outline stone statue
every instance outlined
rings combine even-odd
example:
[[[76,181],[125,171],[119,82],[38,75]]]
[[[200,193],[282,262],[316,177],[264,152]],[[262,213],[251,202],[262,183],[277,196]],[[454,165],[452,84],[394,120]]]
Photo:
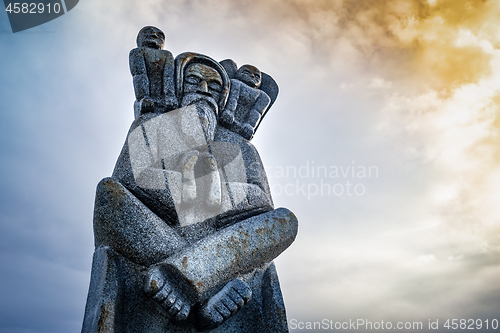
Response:
[[[236,127],[218,125],[224,113],[233,112],[235,120],[248,125],[239,115],[259,110],[259,118],[252,126],[252,130],[262,116],[262,106],[254,106],[241,92],[243,84],[254,90],[258,84],[232,83],[224,66],[207,56],[195,53],[182,53],[174,59],[175,100],[180,102],[178,108],[164,107],[171,104],[161,102],[156,94],[151,107],[145,107],[144,98],[132,125],[112,176],[101,181],[97,188],[94,215],[95,249],[89,290],[82,333],[109,332],[117,333],[134,332],[288,332],[285,311],[275,267],[272,261],[292,243],[297,233],[297,218],[286,208],[274,208],[263,164],[255,148]],[[158,35],[159,30],[146,27],[144,36]],[[246,98],[244,103],[231,105],[232,95],[237,102]],[[162,80],[149,80],[150,84],[165,84]],[[243,79],[246,74],[242,70],[239,77]],[[268,96],[265,108],[271,104]],[[133,71],[135,87],[137,81]]]
[[[261,82],[261,73],[259,69],[250,65],[245,65],[240,67],[236,73],[236,79],[231,79],[231,92],[229,96],[228,104],[220,118],[222,125],[241,135],[245,138],[249,140],[253,137],[255,129],[261,117],[268,107],[270,103],[270,97],[264,92],[259,90]]]
[[[220,124],[247,139],[251,140],[254,134],[267,112],[274,102],[278,93],[278,89],[277,85],[269,75],[262,73],[257,67],[250,65],[243,65],[238,69],[236,63],[230,59],[221,61],[221,65],[226,69],[231,79],[231,91],[226,108],[220,117]]]
[[[129,56],[130,70],[133,77],[134,87],[136,98],[134,105],[134,113],[136,118],[143,113],[150,112],[156,109],[171,110],[177,108],[177,100],[175,96],[174,83],[174,68],[173,64],[174,60],[171,52],[162,49],[164,45],[165,39],[164,33],[159,29],[151,26],[146,26],[139,31],[137,38],[137,47],[131,51]]]

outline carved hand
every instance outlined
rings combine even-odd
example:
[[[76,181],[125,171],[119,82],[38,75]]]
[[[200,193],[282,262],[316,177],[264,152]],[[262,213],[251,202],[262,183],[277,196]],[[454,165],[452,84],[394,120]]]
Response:
[[[191,306],[186,297],[172,283],[167,280],[158,267],[154,267],[148,271],[145,286],[145,292],[159,305],[165,310],[168,316],[177,322],[181,322],[187,319],[191,310]]]
[[[234,279],[225,285],[223,289],[215,295],[209,299],[207,303],[202,306],[199,312],[199,323],[202,329],[214,328],[220,326],[221,324],[232,316],[248,302],[251,298],[252,292],[248,284],[239,279]]]

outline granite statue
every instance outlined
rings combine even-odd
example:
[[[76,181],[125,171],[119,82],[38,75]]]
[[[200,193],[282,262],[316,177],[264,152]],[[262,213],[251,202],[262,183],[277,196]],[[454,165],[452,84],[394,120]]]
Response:
[[[230,59],[227,59],[220,62],[231,77],[231,91],[229,96],[227,105],[220,117],[220,125],[225,127],[249,140],[251,140],[262,120],[273,103],[277,96],[278,90],[277,85],[269,75],[262,73],[257,67],[250,65],[244,65],[238,68],[235,62]]]
[[[136,119],[140,114],[152,111],[154,109],[162,109],[165,111],[175,109],[177,105],[174,86],[174,59],[172,53],[166,50],[162,50],[165,40],[165,35],[160,29],[150,26],[146,26],[139,31],[136,41],[138,47],[130,51],[129,57],[130,69],[133,78],[136,100],[134,103],[134,112]]]
[[[273,260],[294,242],[297,232],[297,217],[287,209],[274,207],[264,167],[257,151],[249,140],[277,95],[277,85],[273,80],[255,67],[246,65],[232,72],[234,62],[228,60],[220,63],[205,55],[194,53],[181,53],[170,63],[167,53],[156,53],[165,40],[162,32],[155,27],[144,27],[138,35],[138,49],[131,50],[130,61],[136,95],[135,117],[111,177],[104,178],[97,186],[94,214],[95,251],[82,333],[117,332],[288,332],[286,315],[278,279]],[[258,90],[264,74],[267,81],[263,90]],[[135,70],[144,64],[146,72]]]

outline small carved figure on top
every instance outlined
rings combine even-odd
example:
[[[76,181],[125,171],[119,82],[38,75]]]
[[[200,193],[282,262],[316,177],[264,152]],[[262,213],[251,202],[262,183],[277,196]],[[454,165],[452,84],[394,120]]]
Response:
[[[245,139],[250,140],[253,136],[261,119],[267,110],[271,102],[271,98],[263,91],[259,89],[262,81],[262,74],[260,70],[254,66],[250,65],[243,65],[238,69],[234,75],[234,79],[231,80],[231,90],[225,110],[221,114],[219,118],[221,125],[244,137]]]
[[[231,95],[226,108],[219,118],[220,124],[250,140],[253,136],[260,125],[262,120],[274,103],[279,92],[278,86],[272,77],[253,66],[249,65],[241,66],[239,70],[237,64],[231,59],[226,59],[219,62],[225,69],[231,79]],[[265,106],[266,96],[271,99],[267,106]],[[243,83],[244,87],[242,91],[241,87]],[[256,123],[252,124],[257,117]]]
[[[150,112],[161,113],[177,108],[178,102],[175,95],[174,74],[174,59],[170,51],[162,50],[165,40],[165,34],[159,29],[152,26],[146,26],[139,31],[137,38],[137,48],[131,50],[129,57],[130,70],[133,77],[133,81],[136,99],[134,103],[134,114],[136,118],[145,113]]]

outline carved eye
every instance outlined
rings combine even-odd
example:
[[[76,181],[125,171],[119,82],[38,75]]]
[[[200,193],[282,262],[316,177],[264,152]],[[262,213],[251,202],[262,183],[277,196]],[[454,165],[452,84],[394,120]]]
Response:
[[[209,84],[209,89],[212,90],[219,92],[223,89],[222,88],[220,84],[216,82],[212,82],[210,83]]]
[[[195,76],[190,75],[185,78],[185,82],[191,84],[198,84],[200,80]]]

